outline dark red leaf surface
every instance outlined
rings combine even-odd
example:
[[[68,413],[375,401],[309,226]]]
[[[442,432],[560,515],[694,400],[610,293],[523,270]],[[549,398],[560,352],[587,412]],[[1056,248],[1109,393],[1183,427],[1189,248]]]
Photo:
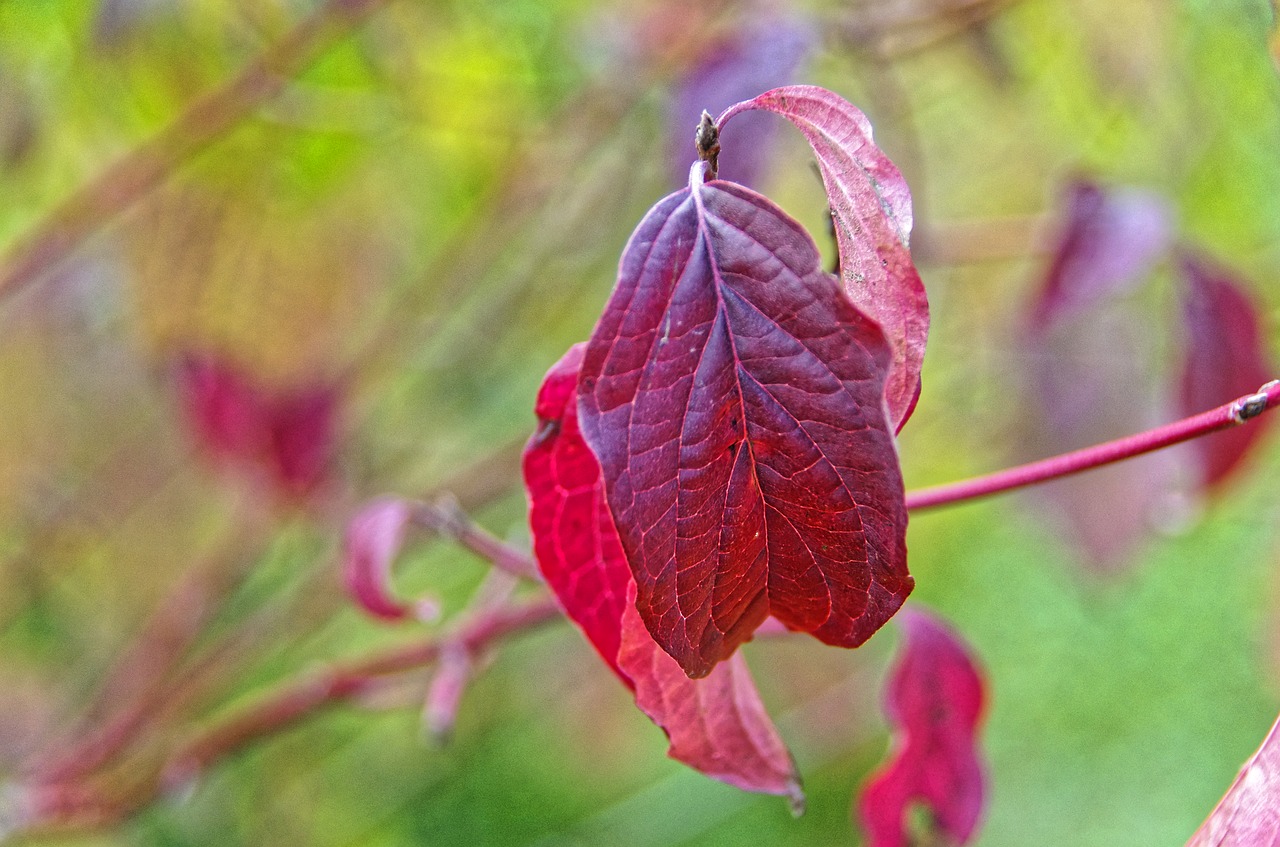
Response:
[[[1276,375],[1269,363],[1257,310],[1241,283],[1232,273],[1201,256],[1184,251],[1179,262],[1186,287],[1184,310],[1187,344],[1181,382],[1181,405],[1185,415],[1195,414],[1254,391]],[[1269,427],[1272,420],[1270,416],[1262,420],[1196,440],[1193,444],[1202,464],[1204,486],[1211,489],[1218,487],[1236,469],[1251,447]]]
[[[676,167],[678,185],[683,183],[693,151],[693,133],[703,111],[708,110],[713,114],[761,91],[790,82],[812,45],[813,34],[798,21],[788,17],[760,18],[743,16],[749,22],[719,41],[700,48],[698,61],[680,78],[675,90],[671,111],[671,160]],[[757,188],[773,149],[777,122],[761,114],[743,116],[733,135],[722,139],[720,178]]]
[[[1204,823],[1191,838],[1186,847],[1280,847],[1280,721],[1273,725],[1259,749],[1245,764],[1229,790]]]
[[[410,615],[409,607],[394,598],[389,587],[392,564],[402,548],[406,529],[412,515],[412,506],[401,498],[378,498],[364,506],[349,522],[344,539],[343,582],[348,593],[369,614],[387,620],[402,620]]]
[[[1065,195],[1065,222],[1033,311],[1034,322],[1043,325],[1086,308],[1100,301],[1124,292],[1146,277],[1170,243],[1172,214],[1167,202],[1157,194],[1137,188],[1104,186],[1086,179],[1077,179],[1068,186]]]
[[[911,804],[922,804],[929,813],[929,821],[939,839],[923,843],[966,844],[973,835],[985,803],[985,776],[979,753],[977,733],[984,706],[983,681],[966,644],[940,621],[913,608],[898,615],[905,639],[887,687],[885,709],[896,736],[890,763],[867,782],[858,804],[860,818],[867,833],[869,847],[906,847],[917,842],[909,829]]]
[[[893,353],[877,325],[852,306],[820,264],[817,250],[807,232],[765,197],[723,180],[702,184],[699,165],[689,187],[658,202],[636,230],[622,258],[618,283],[587,347],[579,383],[579,423],[603,470],[606,495],[638,589],[637,609],[653,637],[692,676],[703,676],[745,641],[769,614],[828,643],[850,648],[863,642],[895,612],[914,585],[906,569],[906,511],[893,433],[885,412],[884,381]]]
[[[575,388],[584,345],[576,345],[549,371],[537,401],[540,428],[525,450],[524,472],[531,505],[531,522],[538,565],[570,618],[582,628],[589,641],[636,696],[637,705],[670,737],[670,756],[714,778],[747,790],[789,796],[794,806],[803,801],[792,759],[763,707],[740,655],[719,666],[705,679],[693,680],[653,641],[635,609],[635,586],[606,506],[599,466],[578,431]]]
[[[789,119],[805,135],[814,150],[830,202],[840,257],[840,274],[847,294],[858,308],[880,324],[894,351],[885,395],[893,425],[900,430],[914,408],[920,392],[920,377],[929,323],[928,303],[922,280],[910,257],[908,242],[912,224],[911,195],[901,172],[873,142],[871,125],[861,111],[829,90],[813,86],[790,86],[774,89],[730,108],[716,122],[722,128],[735,115],[753,110],[768,110]],[[722,148],[732,134],[721,132]]]

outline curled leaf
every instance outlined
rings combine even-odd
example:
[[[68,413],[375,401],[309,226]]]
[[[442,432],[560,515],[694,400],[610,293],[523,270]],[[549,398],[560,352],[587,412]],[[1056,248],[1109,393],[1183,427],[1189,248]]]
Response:
[[[934,836],[942,836],[941,843],[963,845],[973,836],[985,802],[986,781],[979,753],[977,734],[983,710],[983,683],[968,646],[936,618],[911,608],[898,616],[905,638],[887,686],[884,708],[896,734],[891,761],[866,783],[858,804],[859,815],[868,836],[868,847],[905,847],[916,842],[909,830],[909,809],[914,804],[924,804]]]
[[[725,141],[724,125],[737,114],[762,109],[786,117],[803,133],[814,150],[831,207],[840,258],[840,274],[846,293],[860,310],[879,323],[894,351],[885,391],[890,417],[899,430],[913,410],[920,392],[920,377],[929,323],[928,301],[923,284],[907,246],[912,223],[911,194],[899,170],[873,142],[871,125],[861,111],[831,91],[813,86],[796,85],[777,88],[729,108],[717,121]]]
[[[793,761],[763,707],[741,656],[715,668],[707,678],[693,681],[653,640],[635,610],[635,586],[605,502],[600,468],[579,431],[575,388],[584,345],[576,345],[549,371],[538,398],[539,429],[525,450],[524,473],[531,504],[531,525],[538,565],[566,612],[636,698],[638,706],[670,737],[669,756],[707,775],[746,790],[788,796],[797,807],[802,799]]]
[[[1188,842],[1187,847],[1272,847],[1280,843],[1280,720],[1272,727],[1256,753],[1245,763],[1231,787],[1206,820]]]
[[[1195,414],[1254,391],[1276,375],[1269,364],[1257,310],[1240,282],[1228,271],[1203,257],[1184,250],[1178,260],[1186,286],[1184,313],[1187,343],[1181,380],[1181,405],[1185,415]],[[1204,487],[1214,491],[1238,467],[1252,446],[1270,425],[1260,421],[1250,426],[1233,428],[1195,441],[1194,447],[1201,462]]]
[[[343,581],[348,594],[369,614],[385,620],[402,620],[410,615],[411,608],[393,597],[389,587],[392,565],[402,547],[407,526],[412,514],[411,504],[399,498],[386,497],[374,500],[362,508],[349,522],[344,540]]]
[[[914,585],[906,569],[906,514],[895,443],[883,402],[884,384],[892,353],[878,326],[854,307],[820,266],[818,251],[804,229],[765,197],[729,182],[701,183],[699,162],[689,187],[660,201],[639,225],[622,257],[618,283],[586,349],[579,384],[579,415],[584,437],[602,466],[607,499],[638,590],[637,609],[655,640],[692,676],[704,676],[749,637],[769,614],[830,644],[851,647],[862,643],[896,611]]]

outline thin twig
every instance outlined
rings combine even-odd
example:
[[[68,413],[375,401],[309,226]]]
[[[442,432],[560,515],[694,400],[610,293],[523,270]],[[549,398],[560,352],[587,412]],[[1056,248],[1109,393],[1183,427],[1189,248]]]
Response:
[[[1257,393],[1244,396],[1211,410],[1153,429],[1115,440],[971,479],[908,492],[906,496],[907,508],[913,511],[960,503],[1059,478],[1127,459],[1245,423],[1275,407],[1280,398],[1280,379],[1261,387]]]

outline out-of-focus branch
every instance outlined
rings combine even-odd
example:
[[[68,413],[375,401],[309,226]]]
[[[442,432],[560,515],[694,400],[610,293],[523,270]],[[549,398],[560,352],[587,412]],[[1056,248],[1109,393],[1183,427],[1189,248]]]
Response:
[[[130,152],[60,204],[0,260],[0,299],[13,295],[61,263],[126,210],[170,177],[179,167],[239,123],[255,109],[279,93],[291,77],[299,73],[389,0],[327,0],[289,32],[280,42],[262,54],[225,85],[199,98],[165,129]]]

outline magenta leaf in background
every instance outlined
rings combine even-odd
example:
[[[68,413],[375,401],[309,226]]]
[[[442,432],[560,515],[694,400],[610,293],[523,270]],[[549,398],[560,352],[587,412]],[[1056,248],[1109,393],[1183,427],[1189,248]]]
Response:
[[[852,305],[821,266],[817,249],[804,229],[765,197],[729,182],[702,183],[700,162],[692,170],[691,186],[660,201],[639,225],[622,257],[618,283],[588,345],[579,382],[579,414],[584,437],[602,465],[606,495],[638,590],[638,611],[657,642],[693,677],[704,676],[746,640],[769,614],[832,645],[852,647],[864,642],[897,610],[914,584],[906,569],[904,494],[892,429],[886,417],[882,390],[892,352],[878,327]]]
[[[788,119],[806,136],[815,153],[830,203],[840,258],[840,274],[845,290],[856,306],[880,325],[893,348],[893,356],[885,393],[892,423],[899,430],[913,410],[920,392],[920,376],[929,324],[928,303],[923,283],[911,259],[908,244],[912,223],[911,197],[907,184],[898,169],[873,142],[871,125],[861,111],[834,93],[818,87],[797,85],[777,88],[729,108],[718,120],[722,153],[731,134],[723,132],[726,123],[736,115],[754,110],[771,111]]]
[[[1163,374],[1160,324],[1150,318],[1145,305],[1128,296],[1150,272],[1168,240],[1170,212],[1162,199],[1148,191],[1078,181],[1063,195],[1065,223],[1035,298],[1029,303],[1023,347],[1027,371],[1026,399],[1020,406],[1017,460],[1037,459],[1112,439],[1167,421],[1172,414],[1159,379]],[[1180,465],[1178,454],[1166,451],[1095,471],[1084,477],[1056,481],[1034,492],[1052,525],[1081,554],[1084,562],[1096,571],[1118,568],[1143,538],[1164,521],[1176,496]]]
[[[700,49],[698,61],[682,75],[676,86],[670,113],[671,135],[671,160],[675,167],[677,184],[682,184],[687,176],[687,167],[694,154],[694,131],[704,110],[714,114],[761,91],[792,82],[796,72],[813,45],[814,36],[807,26],[792,18],[780,17],[769,19],[757,19],[722,40]],[[744,115],[733,135],[721,140],[720,178],[757,188],[773,152],[776,124],[767,115]]]
[[[1257,309],[1246,292],[1246,285],[1230,272],[1202,256],[1184,250],[1179,257],[1179,264],[1186,287],[1184,306],[1186,348],[1181,380],[1181,406],[1185,415],[1195,414],[1254,391],[1277,375],[1269,363]],[[1251,447],[1268,430],[1272,417],[1249,425],[1238,427],[1197,440],[1193,445],[1202,465],[1204,487],[1214,491],[1236,469]]]
[[[890,762],[867,781],[858,803],[858,813],[868,837],[868,847],[905,847],[918,843],[966,844],[974,834],[985,803],[986,779],[979,749],[978,731],[984,708],[984,684],[969,647],[940,620],[915,608],[904,610],[897,618],[905,636],[886,688],[885,709],[896,736]],[[924,805],[936,840],[914,841],[908,811],[914,803]]]
[[[214,354],[190,353],[180,359],[177,370],[177,384],[180,400],[200,446],[218,463],[244,471],[264,473],[282,494],[295,497],[305,495],[328,478],[337,441],[337,419],[341,393],[337,384],[317,382],[279,390],[265,387],[229,360]]]
[[[393,597],[390,588],[392,564],[402,548],[406,529],[412,515],[412,504],[398,498],[387,497],[374,500],[363,507],[348,523],[344,541],[343,564],[343,581],[348,594],[369,614],[385,620],[402,620],[410,615],[410,608]]]
[[[655,644],[635,610],[635,586],[606,505],[599,465],[583,440],[578,425],[575,389],[584,346],[579,343],[549,370],[536,404],[540,427],[525,449],[524,474],[531,505],[531,525],[538,566],[570,618],[581,627],[591,644],[635,695],[639,707],[670,737],[669,756],[707,775],[746,790],[789,796],[796,807],[803,800],[791,757],[767,715],[740,655],[714,669],[704,680],[690,680],[676,662]]]
[[[1035,324],[1042,326],[1127,291],[1146,278],[1169,245],[1172,234],[1172,212],[1166,200],[1156,193],[1138,188],[1105,186],[1086,179],[1076,179],[1065,190],[1065,218],[1058,242],[1035,304],[1032,317]]]
[[[1271,729],[1259,749],[1244,765],[1229,790],[1188,843],[1186,847],[1277,847],[1280,843],[1280,720]]]

